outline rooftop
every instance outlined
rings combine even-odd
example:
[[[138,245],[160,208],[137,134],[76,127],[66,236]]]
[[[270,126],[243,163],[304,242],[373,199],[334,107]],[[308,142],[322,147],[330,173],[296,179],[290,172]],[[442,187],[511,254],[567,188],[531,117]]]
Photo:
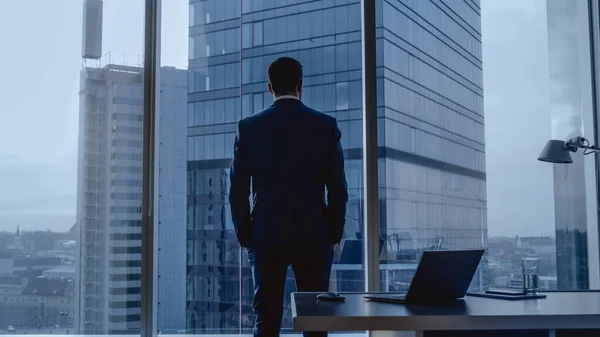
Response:
[[[65,296],[65,291],[68,287],[68,281],[60,279],[49,279],[41,277],[37,278],[30,279],[27,285],[23,291],[22,290],[22,295],[28,295],[51,296]]]

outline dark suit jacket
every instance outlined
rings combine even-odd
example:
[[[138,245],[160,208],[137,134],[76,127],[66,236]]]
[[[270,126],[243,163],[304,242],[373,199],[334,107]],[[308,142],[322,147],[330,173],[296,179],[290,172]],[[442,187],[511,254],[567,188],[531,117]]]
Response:
[[[279,99],[264,111],[239,122],[230,174],[230,199],[232,218],[238,241],[242,247],[276,249],[283,248],[296,249],[308,246],[324,247],[328,244],[338,243],[342,239],[348,195],[344,169],[344,158],[340,142],[341,134],[335,119],[305,106],[299,99]],[[325,200],[325,187],[328,191]]]

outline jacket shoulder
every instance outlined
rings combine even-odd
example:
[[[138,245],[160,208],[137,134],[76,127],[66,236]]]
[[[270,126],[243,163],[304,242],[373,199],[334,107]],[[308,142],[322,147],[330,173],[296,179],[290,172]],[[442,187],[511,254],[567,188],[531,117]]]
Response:
[[[244,118],[239,121],[239,124],[244,126],[251,125],[257,122],[266,117],[267,114],[275,108],[272,106],[262,111],[250,116]]]
[[[334,126],[337,122],[335,118],[331,116],[319,111],[306,106],[305,105],[305,110],[310,113],[313,114],[318,121],[330,126]]]

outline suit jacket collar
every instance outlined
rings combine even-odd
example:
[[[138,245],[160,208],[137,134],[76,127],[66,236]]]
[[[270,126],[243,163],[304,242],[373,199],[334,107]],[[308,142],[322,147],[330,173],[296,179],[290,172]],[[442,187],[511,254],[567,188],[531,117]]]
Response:
[[[294,97],[286,98],[288,97],[280,97],[280,98],[274,101],[272,105],[274,106],[293,105],[301,105],[303,104],[298,98]]]

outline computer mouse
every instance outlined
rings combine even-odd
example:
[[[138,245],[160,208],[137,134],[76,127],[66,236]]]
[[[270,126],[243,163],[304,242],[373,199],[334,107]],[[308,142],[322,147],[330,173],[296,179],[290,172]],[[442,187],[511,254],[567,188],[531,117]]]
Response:
[[[345,296],[343,296],[343,295],[331,292],[327,292],[317,295],[317,299],[319,300],[326,301],[336,301],[338,302],[345,301]]]

